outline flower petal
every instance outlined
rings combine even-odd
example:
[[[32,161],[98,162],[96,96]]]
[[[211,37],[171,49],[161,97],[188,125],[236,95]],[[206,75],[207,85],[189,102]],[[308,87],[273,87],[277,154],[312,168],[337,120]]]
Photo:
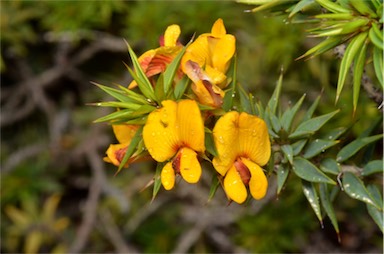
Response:
[[[227,174],[224,179],[224,188],[226,193],[229,197],[231,199],[236,202],[240,204],[244,202],[246,199],[248,194],[245,186],[241,179],[240,175],[239,174],[234,166],[232,166],[229,170]]]
[[[139,127],[138,125],[119,124],[113,124],[112,127],[115,135],[119,143],[130,143],[133,137],[136,133],[136,132]]]
[[[124,143],[126,144],[111,144],[107,150],[106,153],[107,157],[104,158],[104,161],[111,163],[116,166],[119,166],[125,154],[127,149],[128,143]],[[129,165],[125,165],[126,168]]]
[[[234,36],[229,34],[224,36],[219,39],[216,39],[217,41],[214,47],[211,52],[212,57],[211,55],[212,66],[217,70],[223,73],[227,72],[231,58],[232,58],[235,52],[235,41],[236,41]],[[211,41],[215,38],[210,38],[207,43],[211,43]]]
[[[267,125],[263,120],[256,116],[252,115],[242,112],[238,117],[238,139],[239,155],[248,158],[260,166],[265,165],[269,160],[271,153],[271,148]]]
[[[161,182],[163,186],[166,190],[169,190],[173,188],[175,183],[175,172],[172,166],[172,162],[168,162],[163,168],[160,176],[161,178]]]
[[[251,177],[249,182],[249,186],[250,192],[253,197],[254,198],[258,200],[263,198],[266,194],[268,186],[268,182],[266,177],[262,169],[255,163],[247,159],[243,158],[241,158],[242,162],[246,165],[249,170],[251,174]]]
[[[187,146],[195,151],[203,153],[205,150],[205,138],[204,125],[200,110],[195,100],[181,100],[177,105],[176,125],[175,128],[178,132],[178,135],[181,143],[180,146]]]
[[[171,158],[175,155],[179,148],[180,144],[180,140],[178,134],[175,127],[176,125],[176,117],[177,103],[171,100],[167,100],[162,102],[163,107],[154,111],[149,114],[147,121],[143,129],[143,135],[144,143],[147,148],[149,153],[156,161],[161,162],[165,161]]]
[[[226,173],[232,166],[235,160],[239,153],[238,150],[238,135],[239,131],[237,127],[237,124],[239,112],[233,111],[228,113],[227,113],[218,120],[213,130],[213,134],[214,142],[218,153],[218,157],[213,158],[213,164],[217,172],[224,176]]]
[[[168,26],[165,32],[164,37],[164,46],[176,46],[178,38],[179,38],[181,31],[179,26],[174,24],[175,25]]]
[[[222,19],[220,18],[216,20],[212,27],[211,32],[214,36],[221,36],[226,34],[226,30]]]
[[[185,147],[180,150],[181,155],[180,162],[180,173],[184,180],[189,183],[196,183],[200,179],[202,172],[201,166],[197,158],[197,156],[196,152],[186,147]]]
[[[188,75],[185,64],[189,61],[192,61],[196,63],[200,66],[203,67],[201,66],[211,65],[210,60],[210,54],[208,46],[208,40],[206,35],[201,35],[190,45],[189,45],[185,52],[181,61],[182,71]]]

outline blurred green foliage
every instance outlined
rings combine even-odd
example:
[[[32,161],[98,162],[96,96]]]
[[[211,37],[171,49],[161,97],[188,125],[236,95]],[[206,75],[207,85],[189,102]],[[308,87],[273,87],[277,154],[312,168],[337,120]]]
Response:
[[[287,25],[281,17],[268,17],[263,14],[244,13],[250,7],[228,1],[91,1],[0,1],[1,56],[2,89],[16,87],[20,70],[14,63],[14,58],[20,58],[26,61],[37,74],[52,66],[54,55],[50,55],[58,44],[56,40],[47,40],[47,37],[68,35],[75,48],[71,54],[75,55],[77,50],[92,41],[93,31],[103,32],[128,41],[134,48],[137,54],[158,46],[158,39],[168,25],[175,23],[180,25],[182,32],[182,41],[185,45],[193,35],[209,31],[212,23],[218,18],[223,18],[228,32],[236,35],[238,51],[238,81],[263,102],[267,102],[275,87],[281,68],[284,68],[284,86],[280,101],[283,108],[293,104],[306,92],[308,96],[297,115],[302,116],[323,89],[321,100],[315,113],[322,115],[336,110],[334,103],[338,75],[337,62],[331,52],[307,61],[293,61],[321,40],[305,38],[307,24]],[[107,80],[111,83],[119,81],[126,73],[124,66],[117,68],[118,64],[128,59],[128,53],[119,55],[106,53],[95,57],[78,68],[84,73],[86,84],[75,83],[67,78],[58,81],[47,92],[57,109],[70,111],[71,123],[57,147],[58,155],[50,147],[17,163],[10,171],[1,175],[1,240],[8,239],[1,247],[2,252],[22,251],[25,246],[22,242],[30,231],[19,231],[17,237],[9,240],[9,231],[15,224],[11,217],[5,213],[5,207],[9,205],[27,214],[32,214],[25,206],[26,201],[31,200],[37,212],[48,205],[52,194],[63,193],[62,204],[55,212],[74,222],[64,226],[67,231],[61,238],[39,240],[41,249],[48,252],[63,243],[72,242],[79,216],[79,200],[86,197],[86,185],[89,180],[89,168],[81,160],[70,163],[66,161],[79,142],[89,134],[89,124],[103,114],[83,104],[100,100],[100,91],[88,84],[89,80]],[[256,215],[247,215],[235,223],[236,235],[232,237],[238,245],[252,252],[300,252],[308,240],[308,234],[321,228],[300,191],[301,187],[300,181],[292,181],[282,192],[278,201],[272,202]],[[134,232],[123,231],[123,235],[134,242],[142,252],[168,252],[173,250],[176,240],[184,233],[187,226],[176,222],[182,216],[179,203],[162,208],[151,216]],[[102,205],[110,209],[119,226],[123,225],[148,202],[152,193],[138,191],[150,180],[150,176],[135,185],[138,173],[150,171],[150,165],[142,164],[136,168],[121,172],[118,177],[113,177],[114,167],[108,166],[107,176],[115,187],[122,190],[122,197],[127,203],[125,208],[115,196],[104,196]],[[9,126],[2,127],[1,151],[0,156],[3,166],[13,154],[30,144],[49,142],[48,121],[37,108],[34,113]],[[355,115],[352,119],[352,89],[344,89],[340,96],[338,106],[341,110],[327,125],[327,131],[341,126],[350,128],[341,142],[348,144],[371,126],[380,117],[375,104],[362,92]],[[381,159],[381,150],[371,145],[349,160],[359,166],[364,166],[366,157]],[[103,242],[99,232],[93,232],[90,245],[84,252],[105,252],[111,250],[111,245]],[[365,210],[351,206],[345,213],[353,212],[357,218],[366,218],[370,234],[381,235]],[[211,250],[208,242],[205,247],[195,247],[192,251]],[[379,123],[371,132],[376,135],[382,128]],[[59,216],[54,214],[49,219],[49,224]],[[105,131],[112,140],[112,130]],[[30,224],[39,221],[35,215]],[[366,178],[375,182],[373,175]],[[354,223],[344,220],[340,217],[342,223]],[[373,70],[368,70],[369,75],[374,74]],[[6,112],[8,108],[3,106],[2,111]]]

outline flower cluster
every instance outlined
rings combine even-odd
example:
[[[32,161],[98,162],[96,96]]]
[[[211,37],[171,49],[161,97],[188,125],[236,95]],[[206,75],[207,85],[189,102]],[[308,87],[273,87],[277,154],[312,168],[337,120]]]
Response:
[[[135,70],[128,68],[134,79],[127,87],[121,86],[117,89],[97,85],[118,100],[117,102],[103,102],[96,105],[117,107],[117,111],[98,120],[111,122],[118,144],[111,144],[106,153],[104,160],[121,168],[126,167],[132,162],[149,158],[158,162],[158,169],[154,179],[155,185],[160,183],[167,190],[173,189],[178,175],[187,182],[193,184],[198,182],[202,174],[201,160],[206,160],[210,162],[229,199],[239,203],[246,202],[249,192],[254,199],[260,199],[265,196],[268,186],[267,178],[262,168],[270,160],[271,148],[267,125],[262,119],[255,115],[237,111],[231,94],[237,85],[234,76],[236,64],[234,58],[236,47],[236,37],[227,33],[222,19],[218,19],[214,24],[210,33],[204,33],[184,46],[178,41],[181,31],[178,25],[170,25],[160,39],[160,47],[146,52],[138,58],[128,46]]]

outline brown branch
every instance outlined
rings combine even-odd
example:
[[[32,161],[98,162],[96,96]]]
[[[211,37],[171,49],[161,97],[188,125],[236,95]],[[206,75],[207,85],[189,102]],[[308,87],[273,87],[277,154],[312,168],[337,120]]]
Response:
[[[137,249],[132,246],[127,244],[120,231],[118,227],[113,220],[113,218],[109,210],[107,209],[103,209],[99,214],[99,218],[102,224],[102,230],[106,232],[106,235],[115,248],[118,254],[119,253],[138,253]]]
[[[92,180],[89,187],[89,191],[88,196],[83,212],[83,217],[82,222],[77,230],[76,237],[69,249],[69,253],[77,253],[81,252],[88,242],[89,236],[92,231],[96,219],[97,211],[98,204],[101,192],[104,179],[104,164],[101,159],[97,152],[96,148],[95,143],[88,140],[87,144],[79,148],[83,151],[90,165],[92,172]],[[85,149],[83,148],[87,145]]]

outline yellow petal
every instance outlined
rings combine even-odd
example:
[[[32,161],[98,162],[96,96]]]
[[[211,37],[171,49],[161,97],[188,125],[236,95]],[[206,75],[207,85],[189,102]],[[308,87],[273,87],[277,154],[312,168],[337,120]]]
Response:
[[[236,202],[240,204],[244,202],[246,200],[247,196],[247,191],[245,186],[241,179],[240,175],[239,174],[234,166],[232,166],[229,170],[227,174],[224,179],[224,188],[226,193],[229,197],[231,199]]]
[[[211,65],[210,59],[210,55],[208,45],[208,40],[206,35],[200,35],[186,50],[186,51],[181,61],[182,71],[188,75],[188,70],[186,70],[186,66],[185,65],[188,61],[192,61],[196,63],[201,67],[204,66]]]
[[[116,166],[119,166],[126,152],[127,146],[129,145],[128,143],[122,144],[111,144],[107,150],[106,153],[107,157],[104,158],[104,161],[111,163]],[[126,168],[129,165],[125,165]]]
[[[226,34],[226,30],[222,19],[220,18],[218,19],[217,19],[212,27],[211,32],[214,36],[219,36],[224,35]]]
[[[254,198],[258,200],[263,198],[266,194],[268,186],[268,182],[266,177],[262,169],[255,163],[247,159],[243,158],[241,158],[242,162],[246,165],[249,170],[251,174],[251,177],[249,182],[249,186],[250,192],[253,197]]]
[[[180,142],[178,134],[176,130],[176,117],[177,103],[173,101],[168,100],[162,102],[163,107],[154,111],[149,114],[147,121],[143,129],[143,135],[144,143],[150,154],[156,161],[161,162],[168,160],[174,156],[180,147]]]
[[[215,69],[210,66],[206,66],[206,67],[205,71],[210,80],[212,84],[217,85],[219,85],[223,83],[224,82],[225,84],[226,76],[223,72],[222,72]]]
[[[139,127],[138,125],[119,124],[117,125],[112,125],[113,130],[116,137],[120,144],[121,143],[130,143],[133,137],[136,133],[136,132]]]
[[[167,46],[176,46],[178,38],[179,38],[181,31],[180,32],[180,27],[177,25],[170,25],[172,26],[168,26],[165,32],[164,37],[164,45]]]
[[[187,146],[195,151],[203,153],[205,150],[204,125],[200,110],[195,100],[182,100],[178,103],[177,108],[176,124],[175,128],[178,133],[180,141],[180,146]]]
[[[237,124],[239,113],[235,111],[227,113],[218,120],[213,130],[213,134],[214,142],[218,153],[218,157],[213,158],[213,164],[217,172],[224,176],[226,173],[232,166],[235,160],[239,153],[238,150],[238,137],[239,131],[237,127],[236,128]]]
[[[196,152],[186,147],[185,147],[180,150],[181,155],[180,160],[180,173],[184,180],[189,183],[197,183],[201,176],[202,171],[201,166],[197,158],[197,156]]]
[[[211,55],[212,66],[217,70],[223,73],[226,73],[228,69],[231,60],[235,52],[235,37],[232,35],[226,35],[221,38],[215,43],[215,47],[212,50],[212,57]],[[210,40],[214,40],[212,39],[211,39],[207,42],[210,43]]]
[[[168,162],[163,168],[161,172],[161,182],[163,186],[166,190],[169,190],[173,188],[175,183],[175,172],[172,166],[172,162]]]
[[[239,155],[248,158],[260,166],[265,165],[269,160],[271,153],[271,148],[267,125],[263,120],[256,116],[252,115],[242,112],[238,118],[238,149]]]

